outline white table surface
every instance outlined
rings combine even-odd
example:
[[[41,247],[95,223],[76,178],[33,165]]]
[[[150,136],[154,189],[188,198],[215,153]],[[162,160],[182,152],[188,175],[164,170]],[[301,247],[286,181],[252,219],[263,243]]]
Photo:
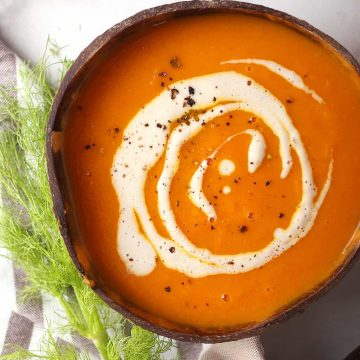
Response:
[[[176,1],[150,0],[0,0],[0,36],[24,59],[34,63],[42,57],[48,36],[55,40],[60,46],[64,46],[63,54],[74,59],[78,54],[90,41],[117,22],[145,8]],[[305,360],[336,360],[344,358],[352,349],[360,345],[360,262],[336,288],[319,301],[312,305],[302,314],[276,327],[267,330],[262,337],[268,359]],[[290,13],[309,22],[336,39],[360,61],[360,0],[260,0],[250,2],[264,5]]]

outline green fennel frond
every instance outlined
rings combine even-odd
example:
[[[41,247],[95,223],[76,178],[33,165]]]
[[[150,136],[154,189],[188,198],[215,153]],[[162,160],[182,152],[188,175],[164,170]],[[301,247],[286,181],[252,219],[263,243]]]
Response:
[[[52,334],[50,330],[49,330],[42,340],[38,351],[31,351],[24,349],[14,349],[15,351],[10,354],[2,355],[0,358],[3,360],[63,360],[91,360],[88,354],[84,352],[79,351],[74,347],[70,345],[60,344],[56,341]]]
[[[30,282],[24,292],[24,296],[30,296],[37,291],[46,291],[58,299],[66,314],[69,323],[64,330],[68,332],[76,332],[94,342],[104,360],[157,360],[162,358],[162,354],[172,347],[172,342],[136,326],[132,327],[131,335],[125,330],[130,323],[108,307],[83,281],[71,260],[61,237],[57,221],[52,210],[52,197],[47,176],[45,146],[46,125],[56,90],[47,80],[48,60],[45,55],[41,62],[34,67],[23,64],[20,68],[19,84],[14,97],[14,89],[0,89],[0,175],[1,200],[0,205],[0,246],[8,250],[11,258],[25,270]],[[42,342],[40,354],[19,349],[16,353],[0,356],[0,360],[41,359],[88,360],[88,354],[78,352],[71,348],[67,349],[60,348],[50,331]],[[61,74],[65,73],[71,62],[67,60],[62,60]]]
[[[170,349],[172,345],[168,340],[161,337],[151,332],[145,330],[139,327],[133,327],[131,331],[131,337],[125,338],[122,339],[122,343],[124,356],[124,360],[134,360],[138,359],[147,360],[154,360],[159,359],[159,356]],[[145,353],[147,355],[144,357]]]

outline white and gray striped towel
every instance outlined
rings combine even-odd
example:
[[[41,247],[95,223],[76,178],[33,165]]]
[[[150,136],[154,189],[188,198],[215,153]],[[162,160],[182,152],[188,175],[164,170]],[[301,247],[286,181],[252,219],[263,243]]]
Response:
[[[22,289],[26,286],[26,274],[3,255],[9,255],[0,247],[0,354],[7,354],[14,350],[13,345],[32,350],[37,350],[40,342],[46,331],[47,324],[51,324],[53,328],[66,324],[66,318],[58,302],[47,294],[39,292],[31,301],[24,302],[20,301]],[[178,349],[181,359],[186,360],[263,360],[263,350],[258,337],[239,341],[223,344],[209,345],[178,343]],[[17,80],[18,66],[20,62],[19,58],[0,40],[0,86],[15,87]],[[100,359],[99,354],[92,342],[83,338],[76,334],[70,335],[59,335],[55,340],[60,344],[70,344],[81,350],[86,350],[93,359]]]

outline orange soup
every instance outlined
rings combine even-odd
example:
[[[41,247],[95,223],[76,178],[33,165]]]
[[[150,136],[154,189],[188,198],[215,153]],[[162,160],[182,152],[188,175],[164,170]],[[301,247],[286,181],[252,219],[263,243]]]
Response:
[[[250,15],[213,14],[177,18],[128,36],[104,54],[79,88],[65,117],[64,150],[65,167],[82,248],[90,260],[92,272],[118,297],[149,314],[182,326],[209,329],[233,328],[264,321],[308,294],[325,281],[358,246],[353,237],[358,225],[360,210],[360,81],[354,70],[327,48],[296,31],[277,23]]]

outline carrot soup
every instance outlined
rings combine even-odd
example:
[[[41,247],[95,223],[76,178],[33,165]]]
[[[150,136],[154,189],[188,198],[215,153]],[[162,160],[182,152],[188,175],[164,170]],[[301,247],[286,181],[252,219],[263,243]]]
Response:
[[[81,243],[94,271],[124,301],[148,313],[181,326],[208,329],[234,328],[264,321],[308,294],[327,279],[359,244],[352,238],[358,227],[360,211],[360,82],[357,74],[327,48],[287,26],[255,16],[240,14],[210,14],[179,17],[130,35],[107,51],[79,88],[64,119],[64,155],[67,178]]]

